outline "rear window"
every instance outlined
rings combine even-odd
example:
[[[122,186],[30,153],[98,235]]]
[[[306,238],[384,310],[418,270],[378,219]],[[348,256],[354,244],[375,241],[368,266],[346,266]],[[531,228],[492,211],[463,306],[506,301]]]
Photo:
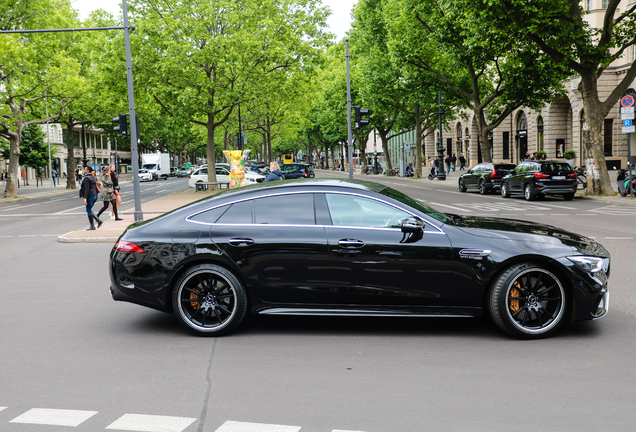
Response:
[[[569,164],[565,163],[556,162],[552,162],[550,163],[546,163],[542,164],[541,171],[544,172],[567,171],[569,172],[573,171],[572,167]]]

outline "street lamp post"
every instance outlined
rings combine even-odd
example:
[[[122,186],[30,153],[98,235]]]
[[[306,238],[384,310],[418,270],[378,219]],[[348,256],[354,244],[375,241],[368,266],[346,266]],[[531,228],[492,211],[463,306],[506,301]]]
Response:
[[[446,174],[444,168],[444,153],[442,133],[442,126],[443,128],[442,119],[443,113],[442,109],[441,90],[439,90],[439,132],[438,155],[438,171],[437,180],[446,180]]]
[[[86,145],[85,126],[83,122],[82,125],[82,130],[81,128],[82,134],[81,138],[82,144],[83,153],[83,157],[82,161],[84,167],[88,164],[88,160],[86,152]]]

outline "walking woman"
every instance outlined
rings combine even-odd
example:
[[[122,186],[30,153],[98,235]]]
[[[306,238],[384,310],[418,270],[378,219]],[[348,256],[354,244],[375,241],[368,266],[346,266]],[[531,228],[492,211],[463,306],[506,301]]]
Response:
[[[116,171],[116,166],[114,163],[109,166],[108,170],[110,173],[110,177],[113,183],[114,192],[116,199],[116,204],[114,205],[115,211],[112,213],[115,214],[115,220],[120,221],[124,219],[118,217],[115,213],[121,203],[120,189],[118,181],[118,177]]]
[[[110,169],[108,169],[103,171],[103,173],[100,179],[102,183],[103,187],[103,191],[99,195],[99,199],[103,202],[103,206],[97,214],[97,219],[109,206],[109,204],[112,205],[112,211],[115,216],[115,220],[123,220],[119,218],[117,213],[116,198],[113,182],[111,178],[111,173]]]
[[[82,181],[80,187],[79,196],[84,199],[84,203],[90,224],[90,226],[85,230],[95,230],[94,221],[97,221],[99,229],[103,222],[93,214],[92,209],[98,198],[98,192],[95,178],[91,172],[91,167],[87,165],[84,168]]]

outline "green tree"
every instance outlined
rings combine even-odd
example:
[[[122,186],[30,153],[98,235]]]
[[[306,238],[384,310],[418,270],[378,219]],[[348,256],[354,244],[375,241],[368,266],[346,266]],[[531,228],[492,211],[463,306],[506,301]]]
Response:
[[[479,8],[488,10],[506,28],[515,27],[521,31],[542,51],[580,77],[578,88],[582,95],[586,122],[589,127],[589,138],[585,142],[585,161],[588,177],[587,193],[611,195],[615,193],[612,188],[605,160],[602,134],[604,119],[629,88],[636,76],[636,61],[627,67],[619,83],[603,101],[599,94],[599,81],[608,68],[625,55],[636,42],[636,3],[629,4],[623,12],[619,10],[620,0],[608,0],[601,26],[597,28],[590,25],[579,0],[542,0],[529,3],[506,0],[480,1]]]
[[[562,80],[566,75],[562,66],[558,65],[544,53],[538,51],[530,41],[509,27],[504,29],[496,24],[498,18],[504,19],[505,15],[488,14],[482,12],[489,7],[486,1],[478,6],[467,0],[387,0],[387,13],[391,18],[389,22],[390,46],[393,54],[412,66],[435,74],[447,89],[456,94],[475,115],[483,149],[482,154],[485,161],[492,161],[488,134],[516,109],[523,106],[538,110],[546,101],[551,100],[563,90]]]

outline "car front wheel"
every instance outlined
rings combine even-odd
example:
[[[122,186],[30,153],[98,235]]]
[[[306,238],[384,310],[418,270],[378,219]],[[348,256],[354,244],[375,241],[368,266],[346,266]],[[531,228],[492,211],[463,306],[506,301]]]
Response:
[[[459,191],[462,192],[466,192],[466,187],[465,187],[463,179],[459,179]]]
[[[536,339],[548,336],[555,332],[565,320],[567,305],[566,290],[557,276],[549,270],[536,263],[514,264],[498,276],[494,282],[490,295],[489,304],[490,311],[494,321],[501,329],[519,338],[526,339]]]
[[[510,192],[508,184],[504,182],[502,182],[501,187],[501,193],[502,197],[507,198],[511,197],[510,196]]]
[[[487,194],[488,192],[487,188],[486,187],[485,182],[482,178],[479,183],[479,193],[483,195]]]
[[[172,297],[173,308],[177,318],[184,326],[198,335],[219,336],[228,333],[239,325],[246,314],[247,306],[246,292],[240,281],[228,270],[217,265],[209,264],[201,264],[190,268],[178,279]]]

